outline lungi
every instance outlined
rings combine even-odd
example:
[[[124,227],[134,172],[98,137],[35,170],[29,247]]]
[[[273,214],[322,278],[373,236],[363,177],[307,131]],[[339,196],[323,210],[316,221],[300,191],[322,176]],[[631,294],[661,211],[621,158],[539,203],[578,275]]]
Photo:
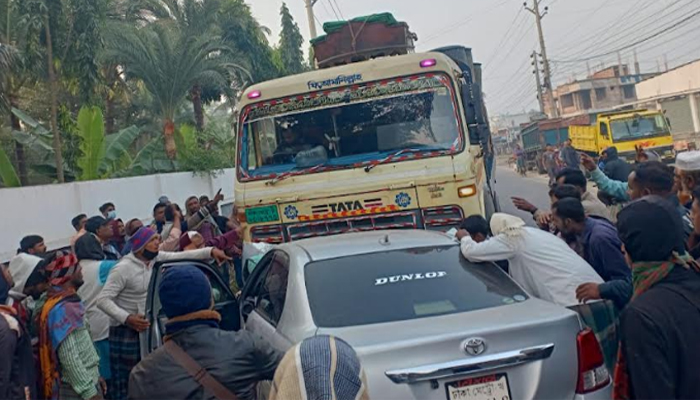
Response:
[[[129,375],[132,369],[137,365],[140,360],[140,352],[139,333],[128,326],[121,325],[116,327],[110,327],[109,339],[110,343],[109,349],[110,355],[111,378],[107,398],[114,400],[126,400],[128,395],[128,387]]]

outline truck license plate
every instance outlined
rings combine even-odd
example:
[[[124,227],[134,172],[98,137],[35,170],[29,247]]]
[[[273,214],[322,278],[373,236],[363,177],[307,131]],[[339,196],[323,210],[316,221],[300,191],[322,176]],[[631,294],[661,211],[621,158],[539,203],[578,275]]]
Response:
[[[275,222],[279,220],[279,216],[277,206],[271,205],[267,206],[253,208],[249,208],[245,210],[246,218],[247,222],[251,224],[264,223],[271,222]]]
[[[495,374],[491,375],[465,379],[446,383],[447,399],[450,400],[511,400],[510,391],[506,374]]]

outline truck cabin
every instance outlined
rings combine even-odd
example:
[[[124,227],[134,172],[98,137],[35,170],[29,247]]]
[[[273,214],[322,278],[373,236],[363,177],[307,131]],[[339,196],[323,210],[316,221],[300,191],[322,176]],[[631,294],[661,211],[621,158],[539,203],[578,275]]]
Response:
[[[630,115],[614,115],[604,114],[599,116],[599,124],[600,134],[614,143],[632,141],[647,138],[670,135],[670,127],[666,118],[660,113],[640,112]]]

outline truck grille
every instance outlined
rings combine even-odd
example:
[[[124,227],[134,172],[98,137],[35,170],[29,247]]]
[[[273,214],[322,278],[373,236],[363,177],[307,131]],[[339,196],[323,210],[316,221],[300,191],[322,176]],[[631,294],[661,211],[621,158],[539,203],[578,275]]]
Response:
[[[415,229],[420,227],[419,221],[420,219],[417,211],[400,212],[372,215],[350,218],[287,225],[287,234],[290,241],[299,240],[313,237],[334,235],[351,232],[356,232],[389,229]]]
[[[427,208],[423,210],[423,218],[425,229],[430,230],[437,230],[444,231],[454,227],[458,227],[461,223],[463,219],[463,213],[461,208],[457,206],[442,206],[444,207]]]
[[[421,229],[445,231],[459,226],[463,218],[462,209],[458,206],[445,206],[417,210],[394,212],[337,219],[333,219],[282,225],[255,226],[251,228],[252,242],[262,242],[274,244],[316,237],[335,235],[344,233],[393,229]]]

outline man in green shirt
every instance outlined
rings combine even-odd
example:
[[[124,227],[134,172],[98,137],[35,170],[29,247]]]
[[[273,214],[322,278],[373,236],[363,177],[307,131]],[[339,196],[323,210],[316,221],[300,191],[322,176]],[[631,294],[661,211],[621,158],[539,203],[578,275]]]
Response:
[[[85,308],[76,291],[83,283],[82,271],[74,254],[56,257],[46,268],[50,285],[46,301],[39,313],[39,356],[41,367],[41,391],[46,399],[102,399],[105,385],[98,372],[99,358],[93,343],[85,316]]]

